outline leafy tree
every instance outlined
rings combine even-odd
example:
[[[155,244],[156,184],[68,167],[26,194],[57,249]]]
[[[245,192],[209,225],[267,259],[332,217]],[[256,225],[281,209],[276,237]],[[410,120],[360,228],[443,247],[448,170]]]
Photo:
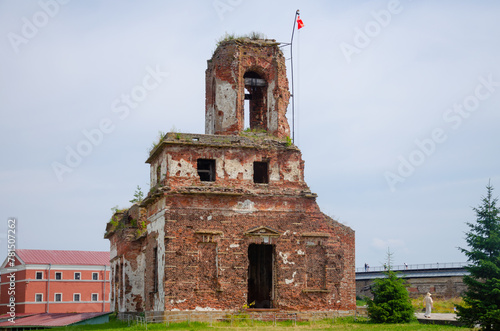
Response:
[[[403,278],[399,278],[397,273],[392,271],[391,262],[392,253],[388,250],[387,269],[384,273],[386,277],[379,279],[375,279],[372,288],[372,292],[374,296],[373,300],[367,299],[368,309],[368,314],[371,320],[376,323],[407,323],[414,319],[414,310],[407,289],[407,283]]]
[[[142,202],[144,195],[139,185],[138,184],[136,190],[134,194],[134,199],[133,199],[128,202],[134,203],[138,203]]]
[[[471,273],[463,278],[467,288],[463,295],[464,305],[457,305],[459,320],[469,327],[479,325],[484,330],[500,330],[500,223],[499,210],[496,205],[498,199],[492,196],[493,187],[488,183],[486,196],[482,198],[482,204],[473,209],[476,213],[476,223],[467,223],[470,229],[466,234],[466,241],[470,249],[459,248],[467,257],[470,264],[465,269]]]

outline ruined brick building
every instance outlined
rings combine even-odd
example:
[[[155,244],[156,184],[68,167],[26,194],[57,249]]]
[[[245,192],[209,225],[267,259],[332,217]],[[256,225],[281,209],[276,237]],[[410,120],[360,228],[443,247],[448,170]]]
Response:
[[[233,310],[252,303],[253,308],[310,311],[346,310],[355,309],[354,231],[322,213],[316,202],[316,194],[312,193],[304,180],[304,163],[299,149],[291,143],[289,126],[285,115],[290,97],[284,56],[275,40],[251,40],[246,38],[221,42],[208,62],[206,82],[205,134],[189,134],[170,132],[158,142],[146,161],[151,167],[151,190],[145,199],[127,210],[117,211],[107,226],[105,237],[111,241],[112,309],[119,311]],[[249,118],[249,130],[244,130],[245,117]]]

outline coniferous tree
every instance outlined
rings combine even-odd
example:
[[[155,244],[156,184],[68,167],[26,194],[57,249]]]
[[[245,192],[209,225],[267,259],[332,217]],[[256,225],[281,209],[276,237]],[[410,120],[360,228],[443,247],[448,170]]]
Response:
[[[143,197],[144,195],[139,185],[138,184],[136,190],[134,194],[134,198],[131,200],[129,201],[132,203],[141,203],[143,201]]]
[[[473,327],[479,325],[484,330],[500,330],[500,223],[499,210],[496,205],[498,199],[492,196],[493,187],[488,183],[486,196],[482,200],[482,204],[476,208],[472,208],[476,213],[477,218],[475,223],[467,223],[470,229],[465,238],[470,250],[459,248],[467,257],[470,264],[465,268],[470,274],[464,277],[464,283],[468,286],[463,296],[464,304],[457,306],[459,320],[469,327]]]
[[[407,282],[402,278],[398,277],[398,274],[392,270],[391,259],[393,254],[388,251],[388,256],[387,269],[384,273],[386,277],[379,279],[375,279],[371,289],[374,296],[373,300],[367,299],[368,309],[368,314],[371,320],[376,323],[407,323],[414,319],[414,310],[407,289]]]

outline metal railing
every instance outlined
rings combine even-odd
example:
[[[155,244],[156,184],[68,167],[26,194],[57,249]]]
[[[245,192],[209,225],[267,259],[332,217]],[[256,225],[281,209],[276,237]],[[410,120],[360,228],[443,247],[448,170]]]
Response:
[[[469,262],[452,262],[442,263],[437,262],[437,263],[418,264],[404,265],[392,265],[390,270],[397,271],[412,270],[435,269],[456,268],[460,268],[469,265]],[[381,266],[369,267],[365,269],[364,267],[356,268],[356,272],[373,272],[386,271],[389,267],[382,265]]]
[[[268,321],[273,323],[273,326],[276,326],[278,321],[292,321],[294,327],[297,325],[297,313],[277,312],[263,312],[255,313],[253,312],[249,313],[245,313],[238,312],[230,314],[225,320],[229,320],[232,328],[235,322],[241,324],[237,322],[244,322],[253,326],[255,321]]]
[[[210,311],[204,312],[196,311],[176,312],[174,315],[167,312],[146,312],[144,316],[135,316],[135,324],[143,326],[147,329],[148,324],[155,323],[164,323],[167,328],[172,323],[178,323],[187,322],[189,326],[193,322],[200,322],[207,323],[211,328],[214,322],[227,322],[232,326],[242,326],[242,321],[245,326],[253,326],[256,321],[264,321],[271,322],[275,327],[278,322],[287,321],[291,321],[292,325],[296,326],[298,321],[308,321],[313,325],[322,320],[329,320],[333,324],[337,318],[348,317],[352,317],[356,320],[361,317],[367,318],[366,311],[357,309],[350,311],[317,311],[295,312],[240,312],[242,311],[233,312]],[[129,317],[129,326],[133,318]]]

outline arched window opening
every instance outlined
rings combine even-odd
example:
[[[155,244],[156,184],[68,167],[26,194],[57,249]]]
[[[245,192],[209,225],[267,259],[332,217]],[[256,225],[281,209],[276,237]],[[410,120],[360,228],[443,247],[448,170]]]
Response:
[[[249,108],[248,113],[249,121],[249,126],[251,130],[267,130],[267,116],[266,107],[267,109],[266,91],[267,83],[260,75],[252,71],[248,71],[244,76],[245,88],[248,92],[248,94],[245,93],[245,100],[249,100]],[[245,123],[246,119],[242,122]]]

